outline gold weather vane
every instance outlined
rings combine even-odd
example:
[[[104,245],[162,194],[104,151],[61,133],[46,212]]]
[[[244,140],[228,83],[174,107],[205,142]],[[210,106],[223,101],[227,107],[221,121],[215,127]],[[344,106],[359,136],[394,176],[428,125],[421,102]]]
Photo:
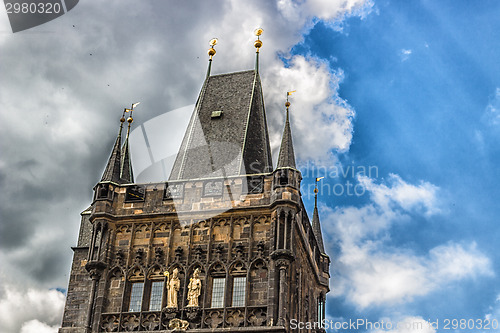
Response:
[[[207,78],[210,76],[212,60],[213,57],[216,53],[216,51],[214,47],[217,44],[218,40],[217,38],[212,38],[209,42],[210,47],[207,53],[208,53],[209,57],[209,63],[206,76]]]
[[[135,102],[137,103],[133,103],[130,109],[126,108],[124,108],[123,116],[122,117],[123,121],[121,120],[123,122],[125,121],[124,116],[126,112],[130,112],[130,116],[127,120],[129,124],[130,125],[133,121],[132,114],[136,106],[137,106],[141,103],[139,102]]]
[[[288,96],[289,96],[293,93],[297,91],[295,90],[287,92],[286,99],[286,101],[285,105],[287,109],[288,112],[288,109],[291,104],[289,101]]]
[[[214,38],[209,41],[210,49],[208,51],[208,55],[210,56],[210,60],[212,60],[213,56],[216,54],[216,50],[214,48],[215,45],[217,44],[218,40],[217,38]]]
[[[315,179],[315,187],[314,192],[316,197],[317,196],[318,190],[318,182],[325,177],[319,177]]]

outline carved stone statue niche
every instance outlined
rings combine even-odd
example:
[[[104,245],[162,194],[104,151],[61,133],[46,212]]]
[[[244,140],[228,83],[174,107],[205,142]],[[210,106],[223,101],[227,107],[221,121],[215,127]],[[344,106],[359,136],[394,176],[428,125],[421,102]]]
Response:
[[[178,298],[178,293],[180,286],[180,281],[178,277],[178,272],[179,272],[177,268],[175,268],[172,273],[172,275],[169,279],[169,272],[167,271],[166,270],[164,274],[167,278],[167,284],[168,288],[167,301],[167,308],[176,308],[178,307],[177,296]]]
[[[187,295],[188,303],[187,307],[199,307],[199,302],[198,300],[201,293],[201,281],[199,277],[200,272],[200,268],[196,268],[191,278],[190,277],[190,282],[188,286],[188,293]]]

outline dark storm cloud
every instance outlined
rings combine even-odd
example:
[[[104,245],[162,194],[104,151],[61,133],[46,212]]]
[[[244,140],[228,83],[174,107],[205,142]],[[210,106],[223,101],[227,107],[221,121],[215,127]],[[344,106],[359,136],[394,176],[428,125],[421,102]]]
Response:
[[[285,2],[277,3],[261,0],[252,2],[234,1],[197,1],[195,7],[192,2],[153,0],[147,1],[116,0],[80,2],[71,12],[42,26],[15,34],[0,34],[1,61],[0,66],[0,112],[4,126],[0,135],[0,214],[0,259],[5,280],[19,280],[17,291],[33,286],[47,288],[66,287],[72,255],[70,248],[76,244],[81,212],[91,204],[92,189],[101,176],[117,133],[122,110],[135,102],[142,102],[134,114],[134,127],[159,115],[195,102],[206,74],[208,41],[215,36],[220,40],[212,69],[214,74],[249,69],[254,66],[253,30],[263,24],[265,31],[264,47],[261,56],[261,72],[278,77],[284,64],[275,56],[278,50],[284,55],[299,40],[304,26],[315,13],[304,3],[300,9]],[[282,100],[276,105],[272,95],[284,93],[289,87],[277,86],[267,90],[266,104],[271,135],[277,139],[282,127]],[[327,8],[344,12],[343,1],[327,4]],[[0,18],[0,30],[10,31],[10,26]],[[18,332],[21,323],[8,326],[7,331]],[[298,78],[304,82],[302,72],[298,70],[292,81]],[[315,73],[324,69],[313,68]],[[334,10],[330,17],[337,17]]]
[[[2,131],[1,150],[0,179],[2,183],[0,237],[0,248],[5,251],[6,269],[12,268],[39,282],[64,286],[71,256],[60,251],[74,245],[79,223],[79,213],[91,203],[92,188],[100,178],[117,131],[122,108],[138,100],[143,102],[136,114],[136,124],[176,107],[192,103],[205,73],[206,59],[200,60],[199,56],[205,53],[206,41],[200,33],[208,18],[217,18],[216,3],[199,2],[197,11],[173,1],[156,1],[143,3],[131,2],[103,5],[97,2],[83,2],[69,14],[38,28],[50,32],[45,34],[20,33],[1,40],[2,52],[0,91],[3,118],[9,125]],[[176,15],[169,13],[175,5]],[[185,19],[187,14],[190,18],[189,23]]]

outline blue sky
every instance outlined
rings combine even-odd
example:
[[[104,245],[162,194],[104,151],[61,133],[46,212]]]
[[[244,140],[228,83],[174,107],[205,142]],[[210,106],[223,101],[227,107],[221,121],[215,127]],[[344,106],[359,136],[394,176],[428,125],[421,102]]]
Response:
[[[355,16],[344,21],[340,28],[319,20],[301,43],[293,46],[292,53],[326,59],[332,71],[343,70],[343,78],[338,93],[356,112],[352,142],[349,151],[339,156],[345,166],[378,166],[378,177],[374,182],[385,183],[392,172],[410,183],[429,182],[439,188],[439,201],[443,213],[427,216],[412,211],[408,215],[411,221],[390,229],[390,240],[383,245],[421,256],[440,244],[451,242],[462,244],[475,242],[478,250],[491,260],[493,274],[446,283],[433,291],[404,302],[395,302],[395,306],[372,306],[359,310],[343,297],[331,298],[327,308],[330,316],[351,318],[362,315],[374,318],[399,312],[426,318],[483,318],[494,306],[500,291],[497,274],[500,269],[498,251],[500,205],[496,202],[500,196],[498,179],[500,158],[498,141],[500,128],[498,123],[500,75],[500,40],[497,35],[500,30],[500,3],[495,1],[376,1],[372,11],[363,20]],[[324,196],[326,206],[336,208],[338,204],[358,207],[365,205],[368,199],[355,196]],[[336,263],[334,251],[333,272]]]
[[[56,332],[60,325],[70,266],[79,226],[79,215],[91,202],[93,188],[103,172],[123,108],[140,101],[133,126],[157,124],[161,115],[178,129],[179,138],[192,109],[187,107],[195,102],[206,73],[208,40],[219,38],[211,72],[215,74],[251,69],[254,64],[253,29],[263,27],[260,67],[269,131],[275,164],[284,121],[284,92],[298,90],[291,97],[291,124],[296,156],[304,176],[302,186],[304,202],[312,214],[312,185],[316,176],[328,176],[321,181],[320,212],[326,249],[332,260],[331,290],[327,302],[328,317],[338,321],[361,318],[407,322],[451,318],[500,318],[500,255],[498,249],[500,134],[500,1],[485,0],[430,1],[310,0],[251,1],[229,0],[200,1],[194,8],[190,2],[118,0],[108,1],[104,11],[100,0],[87,0],[59,18],[29,30],[12,34],[5,11],[0,11],[0,99],[3,128],[0,143],[0,214],[0,279],[0,320],[6,333]],[[152,146],[166,148],[157,155],[163,157],[176,150],[171,132],[163,132]],[[132,142],[132,157],[137,173],[150,162],[141,160],[139,141]],[[363,195],[334,194],[349,187]],[[348,177],[331,175],[348,170]],[[367,175],[359,170],[373,170]]]

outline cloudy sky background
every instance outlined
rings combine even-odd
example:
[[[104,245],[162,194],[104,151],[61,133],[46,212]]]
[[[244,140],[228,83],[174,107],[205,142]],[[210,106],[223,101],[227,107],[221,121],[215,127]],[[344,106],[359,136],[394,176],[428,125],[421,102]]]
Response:
[[[500,2],[491,0],[477,1],[368,1],[236,1],[92,1],[81,1],[73,10],[50,23],[12,35],[5,10],[0,10],[0,109],[2,124],[0,147],[0,263],[0,321],[5,332],[55,332],[61,321],[64,298],[72,256],[71,246],[76,244],[80,212],[90,205],[93,185],[99,180],[117,132],[121,109],[139,100],[134,126],[195,102],[206,72],[208,40],[219,37],[213,68],[213,74],[249,69],[254,66],[253,29],[264,27],[260,74],[262,78],[271,140],[276,155],[283,123],[284,92],[297,89],[292,100],[292,129],[297,157],[304,175],[303,188],[305,203],[312,209],[311,185],[315,176],[323,176],[320,209],[325,243],[332,260],[331,290],[327,302],[328,317],[336,321],[361,318],[407,322],[427,320],[499,318],[500,314],[499,196],[500,128]],[[171,118],[174,124],[182,124],[182,111]],[[166,132],[164,145],[174,143]]]

